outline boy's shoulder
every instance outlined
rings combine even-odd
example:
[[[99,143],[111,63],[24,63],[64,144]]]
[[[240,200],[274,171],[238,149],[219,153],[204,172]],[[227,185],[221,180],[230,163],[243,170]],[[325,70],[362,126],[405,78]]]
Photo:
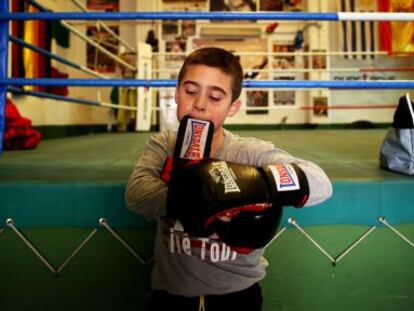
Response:
[[[267,148],[273,148],[275,147],[273,143],[253,136],[241,136],[230,131],[225,129],[224,131],[225,135],[229,142],[236,144],[244,145],[249,146]]]
[[[177,131],[176,130],[168,129],[166,130],[160,131],[152,134],[151,137],[151,138],[162,139],[169,139],[171,137],[175,137],[177,133]]]
[[[177,131],[176,131],[169,129],[167,130],[162,131],[155,133],[153,133],[150,137],[149,144],[152,145],[160,145],[169,150],[169,149],[173,149],[175,145],[177,135]]]

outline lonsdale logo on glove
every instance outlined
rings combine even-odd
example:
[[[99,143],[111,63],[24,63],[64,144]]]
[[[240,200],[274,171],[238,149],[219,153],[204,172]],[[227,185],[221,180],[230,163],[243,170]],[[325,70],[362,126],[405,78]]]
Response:
[[[236,179],[235,175],[233,171],[229,169],[225,161],[220,161],[218,162],[212,162],[212,167],[209,172],[213,179],[217,184],[221,182],[224,186],[224,193],[238,192],[242,192],[241,191],[237,184],[235,180]]]
[[[278,191],[288,191],[299,190],[300,188],[298,177],[293,167],[289,164],[278,164],[274,165],[270,165],[269,167],[275,179],[276,186]]]
[[[212,122],[190,118],[186,115],[180,123],[180,127],[178,133],[176,146],[180,146],[175,150],[176,152],[175,157],[178,158],[190,160],[198,160],[209,157],[210,153],[212,134],[213,129]]]
[[[214,128],[214,124],[210,121],[196,119],[186,116],[181,119],[177,135],[173,158],[169,157],[166,160],[160,176],[164,182],[169,183],[171,178],[172,171],[194,160],[202,160],[210,157],[211,147]]]

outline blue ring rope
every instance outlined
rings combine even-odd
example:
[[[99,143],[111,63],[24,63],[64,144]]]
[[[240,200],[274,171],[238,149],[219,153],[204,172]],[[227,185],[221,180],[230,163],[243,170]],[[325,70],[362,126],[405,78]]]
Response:
[[[8,92],[19,95],[28,95],[37,97],[46,98],[62,101],[74,103],[83,104],[91,106],[97,106],[105,108],[109,108],[105,106],[103,106],[98,102],[89,100],[81,99],[59,95],[42,92],[36,91],[29,91],[23,90],[19,88],[9,86],[8,88],[7,86],[7,92]]]
[[[62,63],[71,67],[82,70],[81,66],[64,58],[60,56],[50,52],[42,48],[33,45],[28,43],[23,40],[19,39],[19,38],[12,35],[9,35],[9,41],[35,51],[41,54],[45,55]]]
[[[338,13],[319,13],[297,12],[248,12],[244,13],[224,12],[90,12],[86,13],[76,12],[40,12],[38,13],[0,13],[0,20],[88,20],[279,20],[296,21],[300,20],[327,21],[339,21]]]
[[[246,88],[297,88],[312,89],[316,88],[341,89],[414,89],[414,81],[409,80],[387,81],[337,81],[315,80],[311,81],[299,80],[294,81],[278,80],[245,80],[242,86]],[[169,79],[162,80],[158,79],[149,80],[137,79],[52,79],[40,78],[36,79],[12,78],[1,78],[0,85],[5,85],[22,86],[26,85],[39,86],[70,86],[93,87],[176,87],[177,81]]]

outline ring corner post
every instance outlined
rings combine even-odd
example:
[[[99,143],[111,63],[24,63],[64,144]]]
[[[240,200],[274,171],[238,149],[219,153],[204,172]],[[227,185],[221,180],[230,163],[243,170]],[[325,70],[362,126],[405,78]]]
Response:
[[[2,79],[7,78],[8,68],[8,44],[9,24],[9,20],[2,20],[0,23],[0,78]],[[6,99],[7,85],[0,85],[0,155],[3,149],[3,138],[5,127],[5,113]],[[9,13],[9,1],[0,1],[0,13]]]

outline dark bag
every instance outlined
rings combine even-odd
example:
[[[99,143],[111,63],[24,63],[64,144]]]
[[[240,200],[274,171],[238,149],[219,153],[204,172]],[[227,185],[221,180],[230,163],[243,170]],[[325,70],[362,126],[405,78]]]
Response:
[[[408,92],[407,94],[399,99],[399,103],[394,115],[393,123],[389,129],[380,150],[380,166],[385,169],[409,175],[414,175],[414,113],[413,104],[410,99]]]

